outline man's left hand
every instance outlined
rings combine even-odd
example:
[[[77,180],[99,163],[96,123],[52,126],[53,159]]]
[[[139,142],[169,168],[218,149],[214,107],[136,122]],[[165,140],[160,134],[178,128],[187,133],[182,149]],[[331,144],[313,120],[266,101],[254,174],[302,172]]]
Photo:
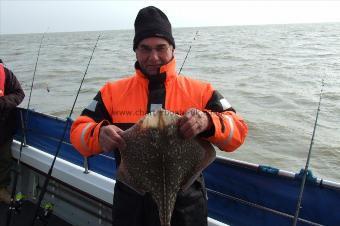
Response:
[[[211,128],[211,122],[212,124],[210,117],[204,112],[200,110],[194,108],[190,108],[178,121],[178,124],[181,135],[186,139],[189,139],[194,137],[200,133],[207,130]]]

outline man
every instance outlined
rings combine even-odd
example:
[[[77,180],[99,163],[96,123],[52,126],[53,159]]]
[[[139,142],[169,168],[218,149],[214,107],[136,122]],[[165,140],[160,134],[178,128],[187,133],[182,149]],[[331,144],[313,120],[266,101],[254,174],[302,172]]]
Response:
[[[175,42],[172,34],[171,25],[166,15],[156,7],[149,6],[140,10],[135,21],[135,35],[133,43],[133,49],[136,53],[135,74],[131,77],[107,84],[102,87],[92,102],[82,113],[72,126],[71,131],[71,142],[84,156],[88,156],[113,150],[118,164],[120,159],[120,151],[123,152],[126,145],[124,140],[120,135],[122,131],[130,127],[148,112],[163,108],[183,115],[179,121],[179,130],[185,140],[199,135],[225,151],[233,151],[243,143],[248,129],[245,123],[235,112],[224,98],[208,84],[178,75],[176,71],[176,64],[174,56]],[[160,224],[156,205],[149,194],[141,196],[117,180],[114,191],[113,210],[113,226],[159,226]],[[207,225],[207,207],[206,192],[202,175],[187,191],[178,193],[174,211],[171,221],[171,226],[199,226]]]
[[[13,134],[15,129],[16,120],[15,115],[15,108],[21,103],[25,96],[23,91],[17,79],[13,73],[2,64],[2,60],[0,58],[0,202],[3,202],[9,204],[10,200],[10,195],[7,188],[10,182],[10,169],[12,161],[11,156],[11,146],[13,138]]]

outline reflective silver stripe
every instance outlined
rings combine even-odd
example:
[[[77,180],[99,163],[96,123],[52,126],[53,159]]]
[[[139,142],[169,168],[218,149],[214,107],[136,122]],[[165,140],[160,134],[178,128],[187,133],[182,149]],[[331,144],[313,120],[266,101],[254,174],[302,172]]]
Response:
[[[226,110],[231,107],[230,103],[224,98],[219,100],[221,105],[222,105],[223,110]]]
[[[92,101],[86,108],[86,109],[90,111],[95,112],[96,106],[98,102],[99,101],[93,100]]]
[[[228,137],[227,136],[226,140],[219,142],[220,147],[221,146],[224,146],[228,144],[231,140],[233,136],[234,132],[234,125],[232,117],[228,115],[222,115],[229,121],[230,131]]]
[[[81,142],[82,146],[86,151],[90,151],[90,150],[86,143],[85,139],[85,135],[87,131],[90,127],[92,123],[88,123],[82,131],[81,136]]]

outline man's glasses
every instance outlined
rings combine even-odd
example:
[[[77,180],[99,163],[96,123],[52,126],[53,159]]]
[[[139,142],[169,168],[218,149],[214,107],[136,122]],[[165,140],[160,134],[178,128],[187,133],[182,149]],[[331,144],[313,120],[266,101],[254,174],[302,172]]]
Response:
[[[137,50],[141,53],[145,55],[149,55],[151,54],[154,49],[158,55],[165,55],[170,47],[170,45],[160,45],[154,48],[153,48],[145,45],[142,45],[138,46]]]

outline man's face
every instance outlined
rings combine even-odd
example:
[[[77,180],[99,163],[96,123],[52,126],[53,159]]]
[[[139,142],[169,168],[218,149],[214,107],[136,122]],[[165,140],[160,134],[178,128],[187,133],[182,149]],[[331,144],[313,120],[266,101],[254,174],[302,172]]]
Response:
[[[168,41],[162,38],[155,37],[151,37],[142,40],[139,44],[136,49],[136,57],[139,64],[143,71],[147,74],[152,76],[158,74],[161,66],[166,64],[173,58],[173,54],[174,50],[172,45],[170,45]]]

